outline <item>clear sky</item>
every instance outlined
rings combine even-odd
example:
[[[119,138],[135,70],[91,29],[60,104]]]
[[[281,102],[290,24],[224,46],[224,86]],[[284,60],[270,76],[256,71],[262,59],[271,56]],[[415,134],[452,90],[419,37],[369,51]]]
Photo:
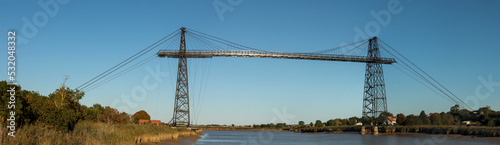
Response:
[[[65,75],[70,77],[66,85],[76,87],[181,27],[186,27],[258,49],[274,51],[309,52],[336,47],[344,43],[354,42],[361,33],[370,37],[376,35],[406,56],[462,99],[473,98],[471,102],[477,102],[476,108],[489,105],[495,110],[500,110],[500,86],[484,87],[479,78],[487,78],[491,74],[493,82],[500,82],[500,69],[499,65],[500,45],[497,38],[500,33],[500,2],[491,0],[479,1],[425,1],[421,0],[347,1],[307,1],[283,0],[277,1],[251,0],[231,1],[221,0],[187,1],[183,0],[167,1],[154,0],[106,1],[89,0],[83,1],[60,1],[48,0],[49,9],[35,1],[2,0],[0,4],[1,32],[5,33],[9,30],[16,30],[19,38],[17,49],[17,73],[18,81],[24,89],[39,91],[42,95],[48,95],[61,85]],[[192,106],[192,122],[200,124],[214,123],[223,124],[246,124],[276,122],[296,123],[300,120],[308,122],[355,116],[361,117],[365,64],[361,63],[245,58],[189,59]],[[158,58],[86,94],[80,103],[90,106],[95,103],[113,107],[131,113],[145,109],[153,118],[167,122],[172,118],[177,59]],[[453,104],[444,99],[390,65],[384,65],[388,106],[390,113],[418,114],[422,110],[429,112],[447,111]],[[130,97],[135,87],[143,87],[142,79],[154,77],[147,71],[158,68],[166,74],[158,79],[150,79],[150,83],[159,84],[149,89],[144,98]],[[390,12],[390,20],[371,15],[372,10],[375,14]],[[7,35],[2,35],[1,40],[6,51]],[[286,109],[287,118],[275,113]],[[477,87],[482,95],[489,93],[489,97],[477,96]],[[7,52],[1,62],[7,64]],[[6,72],[6,64],[0,72]]]

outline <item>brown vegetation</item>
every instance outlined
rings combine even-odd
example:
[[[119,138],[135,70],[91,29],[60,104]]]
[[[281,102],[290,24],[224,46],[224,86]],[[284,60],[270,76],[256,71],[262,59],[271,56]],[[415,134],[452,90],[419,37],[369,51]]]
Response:
[[[173,129],[164,125],[156,126],[157,125],[120,124],[115,124],[96,122],[84,121],[76,124],[75,129],[71,132],[65,132],[59,131],[52,126],[41,124],[36,124],[26,125],[16,131],[16,137],[10,137],[6,135],[6,128],[0,128],[0,144],[12,145],[19,144],[48,144],[55,145],[78,144],[132,144],[148,142],[152,142],[156,143],[168,139],[178,139],[178,137],[192,135],[196,135],[196,132],[184,129]]]

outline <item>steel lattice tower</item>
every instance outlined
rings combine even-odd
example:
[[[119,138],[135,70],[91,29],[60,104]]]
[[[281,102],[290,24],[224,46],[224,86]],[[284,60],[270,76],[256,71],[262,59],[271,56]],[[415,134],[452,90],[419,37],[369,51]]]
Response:
[[[189,97],[188,78],[187,63],[187,59],[185,55],[186,54],[185,29],[183,26],[181,29],[181,37],[179,53],[179,57],[178,68],[176,88],[175,98],[174,115],[173,113],[172,124],[174,126],[179,126],[184,125],[189,126],[190,124]]]
[[[377,38],[377,36],[369,40],[368,51],[368,57],[374,61],[372,62],[367,62],[366,65],[365,80],[363,102],[363,117],[373,118],[376,125],[377,123],[376,118],[382,113],[387,111],[387,103],[386,98],[385,85],[383,73],[382,64],[377,62],[381,59]]]

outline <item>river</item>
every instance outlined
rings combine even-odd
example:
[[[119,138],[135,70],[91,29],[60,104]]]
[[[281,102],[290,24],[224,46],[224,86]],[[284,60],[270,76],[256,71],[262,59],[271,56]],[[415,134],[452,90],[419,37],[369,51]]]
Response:
[[[466,145],[500,144],[500,138],[496,137],[479,137],[475,138],[471,136],[451,135],[448,136],[444,135],[422,134],[390,135],[380,135],[376,136],[370,135],[363,135],[355,133],[342,133],[336,134],[318,133],[314,134],[306,133],[278,132],[262,131],[204,131],[205,134],[201,136],[202,138],[195,141],[194,145],[226,145],[224,144],[249,145],[265,144],[274,145],[316,145],[353,144],[385,145],[416,144],[424,144],[428,145],[439,144]],[[183,141],[185,142],[180,144],[193,144],[188,141]]]

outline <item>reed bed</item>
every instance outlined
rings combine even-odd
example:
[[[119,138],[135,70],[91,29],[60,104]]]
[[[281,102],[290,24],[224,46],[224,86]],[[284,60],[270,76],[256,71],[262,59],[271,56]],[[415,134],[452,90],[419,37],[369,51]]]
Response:
[[[121,125],[113,124],[90,122],[85,121],[78,123],[73,131],[67,132],[61,132],[50,126],[38,123],[24,126],[16,129],[15,137],[7,136],[7,129],[4,127],[0,128],[0,144],[7,144],[11,145],[24,144],[60,145],[73,144],[134,144],[148,142],[158,142],[169,139],[176,139],[180,136],[196,135],[196,133],[192,131],[183,129],[173,129],[167,126],[161,125],[159,126],[146,124],[142,125],[134,124],[125,124]]]

